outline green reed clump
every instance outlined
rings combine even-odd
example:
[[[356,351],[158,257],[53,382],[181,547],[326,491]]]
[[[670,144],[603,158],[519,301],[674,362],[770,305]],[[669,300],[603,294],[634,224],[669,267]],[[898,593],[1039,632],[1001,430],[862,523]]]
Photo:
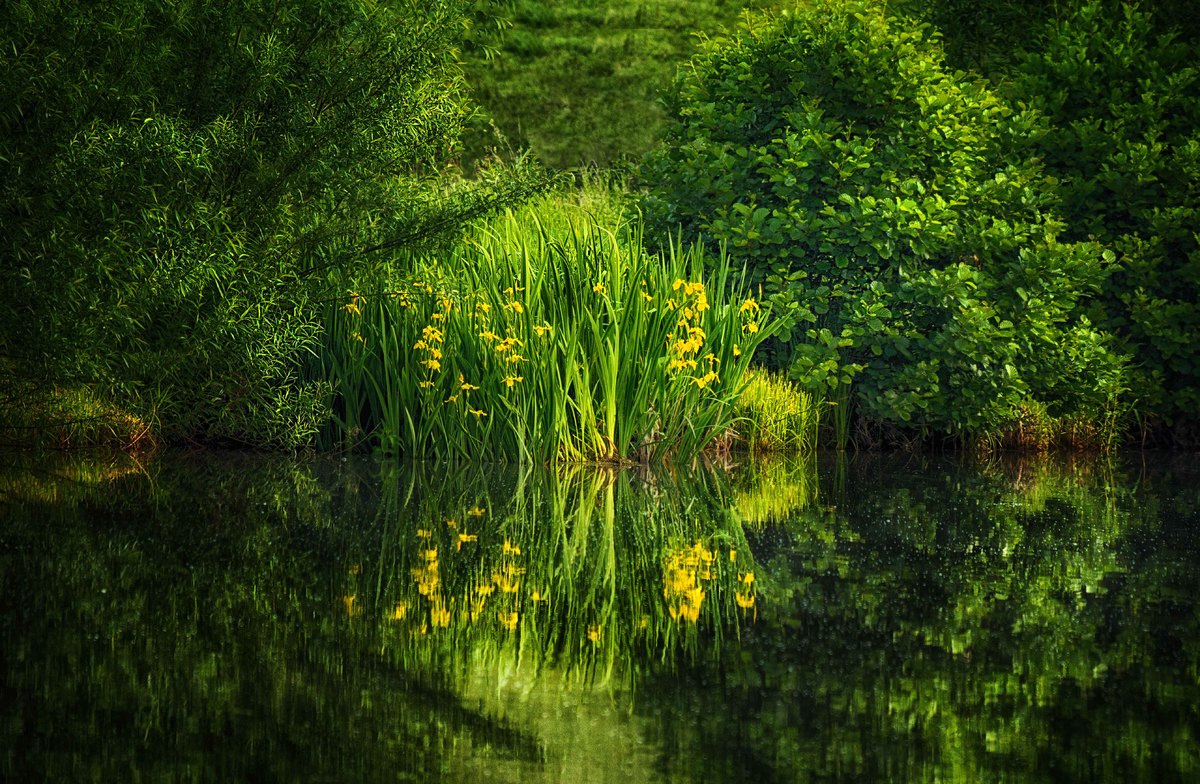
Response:
[[[737,401],[736,412],[738,419],[738,442],[753,452],[810,452],[815,449],[820,418],[820,405],[811,394],[785,378],[761,368],[750,368],[747,373],[745,386]]]
[[[326,434],[326,445],[370,442],[387,452],[418,457],[552,462],[656,460],[665,456],[691,457],[731,429],[748,364],[759,342],[775,328],[725,256],[710,261],[699,246],[689,248],[677,241],[660,255],[645,251],[638,224],[601,225],[580,208],[547,200],[538,207],[498,220],[461,244],[429,271],[400,275],[377,294],[353,294],[330,310],[320,366],[335,391],[334,421]]]

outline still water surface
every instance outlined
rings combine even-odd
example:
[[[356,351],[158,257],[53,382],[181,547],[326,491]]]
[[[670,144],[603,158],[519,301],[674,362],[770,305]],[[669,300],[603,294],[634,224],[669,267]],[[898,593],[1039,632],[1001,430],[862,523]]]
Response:
[[[3,456],[0,482],[0,779],[47,781],[787,782],[810,781],[1073,782],[1200,781],[1200,471],[1194,458],[989,462],[902,458],[771,462],[657,472],[547,471],[201,453],[160,455],[141,463],[126,457]]]

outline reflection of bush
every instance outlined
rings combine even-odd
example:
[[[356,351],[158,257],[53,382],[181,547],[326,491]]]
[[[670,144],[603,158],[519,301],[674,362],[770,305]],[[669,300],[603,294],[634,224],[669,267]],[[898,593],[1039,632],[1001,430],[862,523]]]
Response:
[[[764,587],[758,621],[724,655],[751,657],[756,665],[732,673],[722,665],[700,660],[643,687],[666,704],[685,701],[687,721],[663,730],[683,749],[681,777],[700,771],[716,780],[758,770],[757,780],[1121,781],[1192,780],[1199,773],[1193,707],[1200,693],[1189,673],[1200,664],[1195,596],[1200,590],[1196,570],[1179,564],[1195,556],[1194,526],[1200,491],[1192,490],[1159,522],[1159,491],[1138,490],[1119,465],[1037,461],[970,467],[873,457],[848,464],[843,488],[823,488],[822,505],[801,511],[787,524],[748,532]],[[1162,488],[1194,485],[1194,467],[1188,477]]]

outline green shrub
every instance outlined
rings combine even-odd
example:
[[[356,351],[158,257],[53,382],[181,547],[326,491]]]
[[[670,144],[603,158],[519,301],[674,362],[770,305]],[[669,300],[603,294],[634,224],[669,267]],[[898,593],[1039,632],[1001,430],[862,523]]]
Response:
[[[85,386],[170,436],[227,438],[263,444],[295,445],[310,439],[322,417],[323,387],[298,378],[300,360],[317,345],[320,308],[314,304],[342,279],[347,269],[386,261],[395,248],[456,231],[464,218],[525,191],[530,179],[513,178],[451,191],[432,189],[419,175],[438,171],[451,153],[467,110],[455,51],[464,9],[458,0],[400,3],[242,0],[220,4],[122,0],[113,3],[11,2],[0,14],[0,232],[0,358],[8,358],[9,382],[39,380],[44,388]]]
[[[1081,312],[1080,301],[1101,286],[1110,256],[1094,243],[1061,244],[1054,183],[1044,175],[1033,153],[1046,125],[1037,113],[1011,107],[983,85],[945,69],[936,37],[918,24],[886,18],[876,6],[857,2],[822,2],[791,12],[753,18],[735,38],[709,43],[678,76],[666,100],[670,119],[662,148],[647,158],[641,173],[648,190],[642,208],[657,237],[682,229],[725,244],[793,323],[769,351],[768,357],[821,395],[838,396],[840,388],[852,383],[854,401],[870,419],[953,432],[979,433],[1002,427],[1028,399],[1046,404],[1054,414],[1104,412],[1123,389],[1123,364]]]
[[[1131,5],[1089,2],[1050,27],[1040,46],[1029,52],[1009,75],[1008,90],[1040,109],[1051,122],[1037,149],[1059,181],[1068,239],[1095,238],[1117,251],[1118,263],[1091,309],[1094,321],[1116,334],[1136,361],[1134,383],[1141,408],[1176,425],[1178,436],[1200,438],[1200,345],[1195,337],[1200,334],[1200,147],[1200,59],[1195,48],[1173,36],[1157,33],[1155,17]]]

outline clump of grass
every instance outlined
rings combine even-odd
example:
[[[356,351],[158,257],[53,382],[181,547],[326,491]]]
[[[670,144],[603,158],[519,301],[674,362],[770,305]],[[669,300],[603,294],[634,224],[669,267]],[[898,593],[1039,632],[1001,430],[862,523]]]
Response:
[[[734,406],[737,419],[738,441],[752,452],[787,452],[806,453],[815,450],[820,419],[820,405],[812,395],[784,377],[761,368],[752,368],[747,371],[745,385]]]
[[[1056,417],[1050,413],[1045,405],[1036,401],[1027,401],[1018,407],[1014,416],[1005,427],[982,438],[976,446],[981,452],[1002,451],[1045,452],[1053,450],[1096,451],[1110,451],[1120,444],[1124,435],[1123,418],[1115,406],[1097,415],[1090,413]]]
[[[335,390],[335,418],[325,444],[372,442],[386,452],[430,458],[535,462],[653,461],[670,455],[689,459],[731,428],[744,377],[756,347],[775,327],[725,257],[709,261],[699,246],[685,247],[679,240],[660,255],[645,251],[637,223],[599,224],[584,207],[547,199],[494,222],[423,272],[400,275],[380,293],[351,295],[330,312],[321,369]]]

